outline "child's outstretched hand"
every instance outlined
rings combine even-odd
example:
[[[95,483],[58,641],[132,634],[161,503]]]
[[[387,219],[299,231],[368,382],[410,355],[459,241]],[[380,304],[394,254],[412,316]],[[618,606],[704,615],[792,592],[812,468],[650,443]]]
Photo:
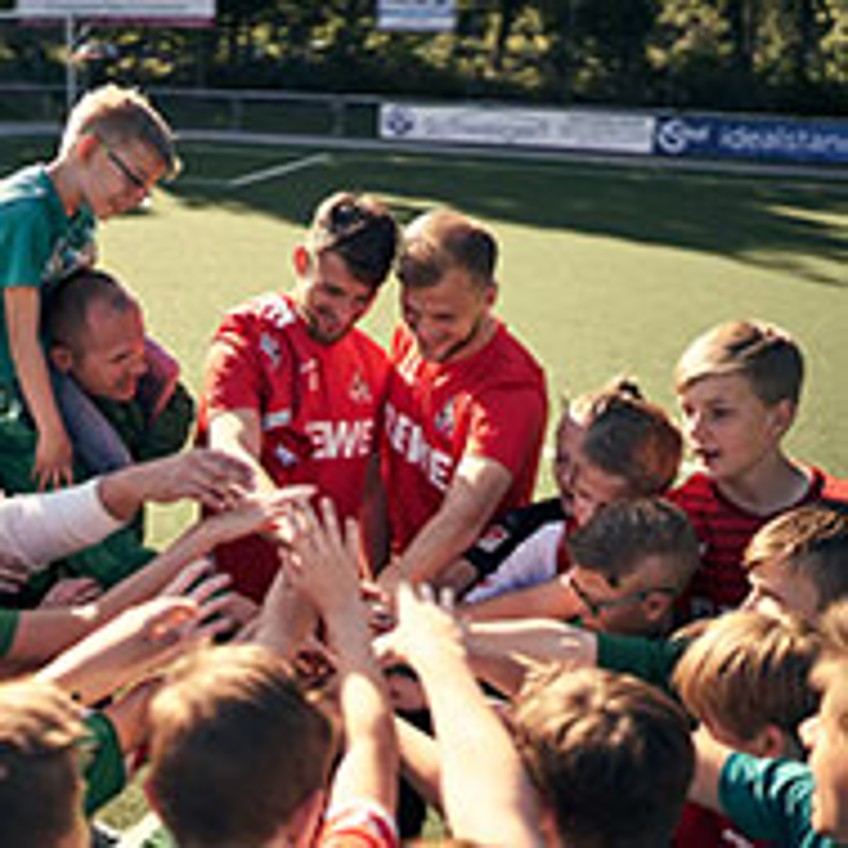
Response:
[[[432,587],[426,584],[416,587],[404,582],[398,587],[397,600],[398,623],[395,629],[377,640],[377,649],[383,662],[403,660],[417,668],[429,662],[437,662],[447,653],[464,658],[466,653],[462,628],[453,611],[453,592],[447,589],[441,590],[438,600]]]
[[[65,429],[60,425],[55,428],[49,428],[39,431],[32,475],[36,481],[39,492],[49,488],[58,488],[73,483],[73,447]]]
[[[358,525],[351,519],[346,520],[343,533],[334,504],[329,498],[323,498],[320,502],[321,519],[307,502],[293,502],[289,520],[291,529],[290,554],[281,560],[291,585],[302,592],[325,617],[359,603],[359,576],[358,561],[360,546]]]

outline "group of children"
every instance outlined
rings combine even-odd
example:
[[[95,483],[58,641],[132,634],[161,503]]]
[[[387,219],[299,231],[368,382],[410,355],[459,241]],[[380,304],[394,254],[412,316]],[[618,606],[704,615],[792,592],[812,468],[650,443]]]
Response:
[[[402,584],[393,598],[359,581],[359,528],[307,486],[257,496],[250,467],[223,453],[199,450],[134,465],[137,455],[80,465],[70,432],[97,433],[108,408],[92,408],[66,375],[73,366],[123,400],[134,399],[138,376],[163,368],[169,390],[134,422],[143,435],[174,396],[175,374],[163,352],[145,342],[139,306],[91,271],[93,222],[140,204],[160,179],[180,169],[169,128],[147,101],[135,93],[109,86],[83,99],[72,113],[56,160],[5,179],[0,190],[0,286],[3,290],[0,350],[0,476],[7,488],[29,477],[42,490],[100,473],[83,485],[11,498],[0,506],[0,588],[12,597],[46,565],[119,531],[139,540],[141,504],[194,498],[211,511],[158,556],[147,551],[105,592],[76,584],[45,607],[0,611],[4,672],[29,674],[0,685],[0,838],[17,846],[78,846],[91,839],[86,817],[122,788],[131,754],[147,762],[144,783],[149,804],[166,828],[156,838],[183,846],[392,846],[400,839],[394,822],[399,773],[438,811],[458,844],[597,846],[835,845],[848,841],[848,599],[848,484],[786,455],[781,443],[797,413],[803,379],[803,354],[787,332],[760,321],[735,321],[706,331],[685,350],[674,372],[683,430],[631,380],[619,380],[564,405],[556,431],[556,498],[508,511],[430,587]],[[280,570],[258,609],[233,597],[205,556],[216,546],[260,530],[280,546]],[[73,290],[98,287],[127,326],[100,360],[83,351],[89,304]],[[393,712],[410,694],[429,712],[427,733]],[[59,354],[45,357],[39,335],[43,290],[47,294],[48,333]],[[678,483],[684,442],[701,468]],[[207,642],[236,632],[236,644],[210,647]],[[386,632],[374,639],[376,611]]]

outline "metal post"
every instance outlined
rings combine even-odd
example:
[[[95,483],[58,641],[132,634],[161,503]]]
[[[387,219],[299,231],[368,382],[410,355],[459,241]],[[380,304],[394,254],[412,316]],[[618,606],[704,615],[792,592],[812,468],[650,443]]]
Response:
[[[68,14],[65,19],[66,63],[66,112],[70,112],[76,100],[77,86],[76,68],[73,57],[75,46],[75,22],[73,14]]]

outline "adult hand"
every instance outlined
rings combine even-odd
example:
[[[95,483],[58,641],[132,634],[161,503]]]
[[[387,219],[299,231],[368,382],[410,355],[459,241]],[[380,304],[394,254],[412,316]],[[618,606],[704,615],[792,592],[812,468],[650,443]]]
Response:
[[[223,452],[200,448],[196,448],[185,453],[174,455],[139,466],[146,472],[144,482],[147,500],[165,504],[186,498],[198,501],[210,509],[221,509],[237,504],[245,494],[253,488],[253,471],[246,463]]]

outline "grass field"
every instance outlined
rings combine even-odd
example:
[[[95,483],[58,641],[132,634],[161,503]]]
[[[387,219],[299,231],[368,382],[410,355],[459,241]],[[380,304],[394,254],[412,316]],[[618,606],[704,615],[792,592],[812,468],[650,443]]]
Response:
[[[104,224],[101,238],[102,262],[140,295],[152,333],[178,355],[190,385],[198,387],[205,349],[224,309],[253,294],[290,285],[290,255],[317,200],[340,187],[371,191],[387,199],[403,221],[434,205],[449,204],[487,220],[497,231],[502,245],[500,312],[546,365],[552,398],[565,388],[573,393],[592,389],[619,371],[637,374],[649,396],[666,405],[675,404],[669,378],[675,360],[692,335],[719,321],[751,315],[777,322],[795,334],[806,350],[809,373],[801,414],[788,444],[800,457],[848,475],[848,339],[848,183],[697,174],[570,164],[350,152],[315,156],[315,150],[190,143],[181,147],[187,168],[175,184],[157,192],[149,209]],[[50,153],[47,141],[0,140],[0,168],[3,172]],[[389,283],[365,323],[378,339],[386,341],[397,314],[395,283]],[[168,537],[184,516],[179,510],[156,516],[156,537]],[[550,490],[550,478],[543,476],[539,490]]]
[[[303,162],[320,151],[190,144],[182,148],[187,170],[174,185],[157,193],[150,208],[104,225],[101,238],[102,263],[135,290],[144,304],[150,331],[180,358],[188,384],[198,387],[206,345],[224,310],[255,293],[288,286],[291,279],[289,257],[317,200],[338,187],[368,190],[387,199],[403,221],[437,204],[452,204],[493,224],[502,243],[500,312],[546,365],[552,398],[566,387],[572,394],[594,388],[617,372],[636,373],[650,397],[672,408],[671,370],[678,355],[693,335],[721,320],[753,316],[775,321],[796,334],[806,350],[810,374],[799,420],[789,442],[794,453],[838,473],[848,476],[848,185],[544,163],[462,160],[449,157],[339,153]],[[50,154],[46,142],[0,140],[0,172]],[[388,284],[365,325],[384,342],[396,318],[396,286]],[[186,507],[156,513],[153,536],[161,544],[189,518]],[[137,797],[113,804],[112,823],[124,824],[136,817]],[[552,488],[546,472],[539,485],[541,492]],[[261,171],[291,168],[260,180]]]

